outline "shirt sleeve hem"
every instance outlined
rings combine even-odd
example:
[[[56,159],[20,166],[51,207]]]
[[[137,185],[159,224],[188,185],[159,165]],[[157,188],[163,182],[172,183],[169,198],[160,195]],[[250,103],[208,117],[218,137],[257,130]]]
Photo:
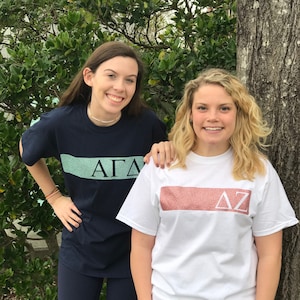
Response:
[[[145,234],[151,235],[152,236],[156,236],[156,231],[148,228],[146,228],[136,223],[131,220],[130,220],[123,215],[119,214],[118,214],[116,218],[118,220],[126,224],[132,228]]]
[[[270,235],[279,231],[286,228],[291,227],[299,223],[300,222],[296,219],[293,219],[288,221],[277,225],[271,228],[261,231],[257,231],[253,232],[253,235],[256,237],[265,236]]]

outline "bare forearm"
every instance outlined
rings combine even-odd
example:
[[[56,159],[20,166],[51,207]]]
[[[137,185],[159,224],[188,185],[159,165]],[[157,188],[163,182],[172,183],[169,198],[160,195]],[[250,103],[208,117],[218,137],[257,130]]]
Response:
[[[39,186],[45,195],[49,194],[55,187],[55,184],[50,174],[46,164],[44,160],[42,159],[41,159],[32,166],[26,166],[28,170]]]
[[[274,300],[279,282],[281,265],[282,241],[282,230],[266,236],[255,237],[255,241],[258,255],[257,277],[256,294],[256,300]]]
[[[256,296],[256,300],[274,300],[275,298],[280,276],[281,262],[281,256],[276,257],[267,257],[259,260],[257,272],[257,279]]]
[[[152,300],[152,290],[151,277],[152,273],[151,264],[151,251],[147,252],[135,250],[132,250],[131,255],[131,269],[134,283],[137,295],[139,300]]]
[[[151,282],[152,270],[152,250],[154,246],[155,241],[155,237],[150,235],[145,234],[134,229],[132,229],[132,235],[131,246],[132,244],[130,262],[131,260],[131,270],[135,287],[137,294],[138,300],[152,300],[152,286]]]
[[[78,228],[82,222],[81,213],[70,197],[62,196],[59,190],[56,186],[52,178],[44,159],[41,159],[31,166],[25,165],[30,173],[43,192],[47,201],[52,207],[54,211],[57,216],[61,221],[68,231],[72,232],[73,230],[72,226]],[[23,152],[21,140],[19,145],[21,157]]]

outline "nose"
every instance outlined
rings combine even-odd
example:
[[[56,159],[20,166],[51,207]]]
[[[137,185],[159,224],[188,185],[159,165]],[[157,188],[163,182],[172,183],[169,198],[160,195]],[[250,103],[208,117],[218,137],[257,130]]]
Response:
[[[213,109],[212,109],[208,111],[208,121],[217,121],[218,119],[218,114],[217,110]]]
[[[124,81],[121,79],[119,79],[114,82],[114,86],[113,86],[115,90],[121,91],[124,90]]]

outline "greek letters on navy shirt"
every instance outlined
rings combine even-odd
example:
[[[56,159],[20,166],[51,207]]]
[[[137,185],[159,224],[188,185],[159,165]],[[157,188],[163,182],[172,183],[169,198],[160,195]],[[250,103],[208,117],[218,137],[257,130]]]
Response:
[[[60,252],[60,259],[65,265],[86,275],[95,276],[125,277],[130,276],[129,266],[130,227],[114,219],[118,212],[136,177],[144,165],[143,156],[150,150],[153,143],[166,139],[166,131],[165,126],[151,110],[144,110],[139,117],[131,118],[124,111],[118,123],[109,127],[98,127],[91,122],[86,113],[86,105],[79,104],[57,108],[43,115],[40,120],[26,131],[22,136],[23,154],[22,159],[27,165],[31,165],[41,158],[54,157],[61,161],[65,183],[69,195],[82,213],[82,223],[78,229],[74,229],[71,233],[64,228],[62,238],[62,244]]]

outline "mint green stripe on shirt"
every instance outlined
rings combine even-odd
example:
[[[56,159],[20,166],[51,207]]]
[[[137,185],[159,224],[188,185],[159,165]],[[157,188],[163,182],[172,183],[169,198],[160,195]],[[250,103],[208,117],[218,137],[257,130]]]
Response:
[[[136,178],[138,174],[144,165],[143,156],[121,157],[95,157],[91,158],[83,157],[75,157],[71,155],[67,154],[61,154],[61,160],[63,169],[65,173],[68,173],[81,178],[99,180],[118,180]]]

